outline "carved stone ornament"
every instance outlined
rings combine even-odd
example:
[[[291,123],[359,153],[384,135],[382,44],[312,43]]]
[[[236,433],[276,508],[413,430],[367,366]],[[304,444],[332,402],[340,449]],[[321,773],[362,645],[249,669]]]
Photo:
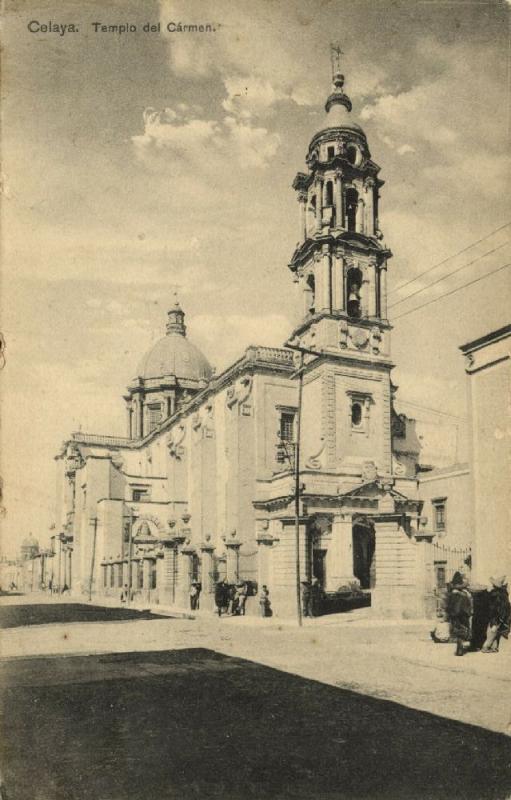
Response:
[[[321,469],[322,463],[320,458],[322,454],[325,449],[326,445],[325,437],[321,437],[321,444],[317,452],[311,455],[306,462],[306,468],[310,469],[317,470]]]
[[[352,340],[355,346],[359,349],[364,348],[367,344],[369,336],[366,330],[362,328],[357,328],[352,335]]]
[[[377,470],[376,466],[373,461],[366,461],[363,465],[362,470],[362,474],[361,476],[364,483],[369,483],[375,481],[377,478]]]
[[[379,354],[381,347],[382,335],[380,329],[376,326],[371,329],[370,339],[370,343],[373,354]]]
[[[349,327],[347,321],[341,320],[339,324],[339,346],[342,348],[348,348],[348,343]]]
[[[167,439],[167,445],[170,456],[180,460],[184,452],[184,448],[182,445],[186,431],[184,424],[178,425],[172,430]]]
[[[402,477],[406,475],[406,468],[394,455],[392,458],[392,468],[393,474],[399,477]]]

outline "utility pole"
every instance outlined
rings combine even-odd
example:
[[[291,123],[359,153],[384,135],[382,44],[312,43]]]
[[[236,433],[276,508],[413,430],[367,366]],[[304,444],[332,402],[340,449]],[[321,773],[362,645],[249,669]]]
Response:
[[[132,586],[132,554],[133,532],[133,510],[130,506],[129,527],[128,550],[128,587],[127,606],[131,606]]]
[[[297,618],[298,626],[302,625],[301,584],[300,555],[300,445],[302,402],[303,388],[304,356],[303,351],[300,355],[299,376],[298,404],[297,413],[296,432],[295,455],[295,462],[294,466],[295,472],[295,541],[296,571],[296,590]]]
[[[303,388],[303,378],[305,367],[304,359],[305,355],[322,356],[322,353],[305,348],[286,342],[284,346],[300,353],[300,361],[296,371],[292,377],[298,377],[299,381],[298,392],[298,396],[294,471],[294,505],[295,527],[295,544],[296,598],[297,620],[299,626],[302,626],[301,581],[300,558],[300,496],[301,492],[300,477],[300,446]]]
[[[92,598],[92,589],[94,572],[95,562],[96,541],[97,529],[97,524],[98,520],[97,517],[92,517],[90,521],[92,522],[94,527],[92,548],[91,563],[90,577],[89,586],[89,602]]]

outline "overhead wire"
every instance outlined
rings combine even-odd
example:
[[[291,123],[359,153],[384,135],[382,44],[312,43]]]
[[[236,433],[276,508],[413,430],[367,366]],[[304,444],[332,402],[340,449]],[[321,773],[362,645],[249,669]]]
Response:
[[[511,266],[511,261],[473,280],[451,290],[443,294],[409,310],[395,316],[392,321],[395,321],[418,311],[428,306],[462,290],[463,289],[473,285]]]
[[[508,222],[499,227],[478,240],[474,242],[452,255],[433,266],[427,269],[394,288],[389,292],[389,296],[393,294],[408,285],[414,282],[424,275],[435,270],[444,264],[469,250],[507,227],[511,225],[511,221]]]
[[[477,257],[471,261],[440,277],[426,286],[416,290],[405,297],[389,305],[389,309],[394,307],[423,292],[455,274],[469,267],[486,256],[490,255],[510,243],[507,241]]]

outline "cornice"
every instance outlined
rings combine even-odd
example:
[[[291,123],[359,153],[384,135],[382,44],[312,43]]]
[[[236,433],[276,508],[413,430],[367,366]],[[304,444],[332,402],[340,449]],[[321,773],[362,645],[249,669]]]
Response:
[[[361,255],[374,254],[378,256],[380,263],[392,257],[392,252],[387,248],[382,246],[375,237],[371,237],[358,233],[344,230],[334,235],[333,233],[323,234],[319,234],[313,238],[309,237],[302,243],[298,247],[295,251],[288,266],[290,270],[294,272],[304,263],[310,258],[311,254],[320,249],[323,245],[328,244],[335,247],[345,246],[347,255],[354,252]]]

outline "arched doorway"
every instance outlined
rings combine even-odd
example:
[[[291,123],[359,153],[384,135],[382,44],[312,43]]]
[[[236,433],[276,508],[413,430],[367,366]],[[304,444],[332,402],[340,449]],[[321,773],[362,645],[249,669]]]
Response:
[[[375,529],[372,521],[364,517],[360,517],[355,519],[353,523],[353,573],[359,581],[362,589],[372,589],[375,585]]]

